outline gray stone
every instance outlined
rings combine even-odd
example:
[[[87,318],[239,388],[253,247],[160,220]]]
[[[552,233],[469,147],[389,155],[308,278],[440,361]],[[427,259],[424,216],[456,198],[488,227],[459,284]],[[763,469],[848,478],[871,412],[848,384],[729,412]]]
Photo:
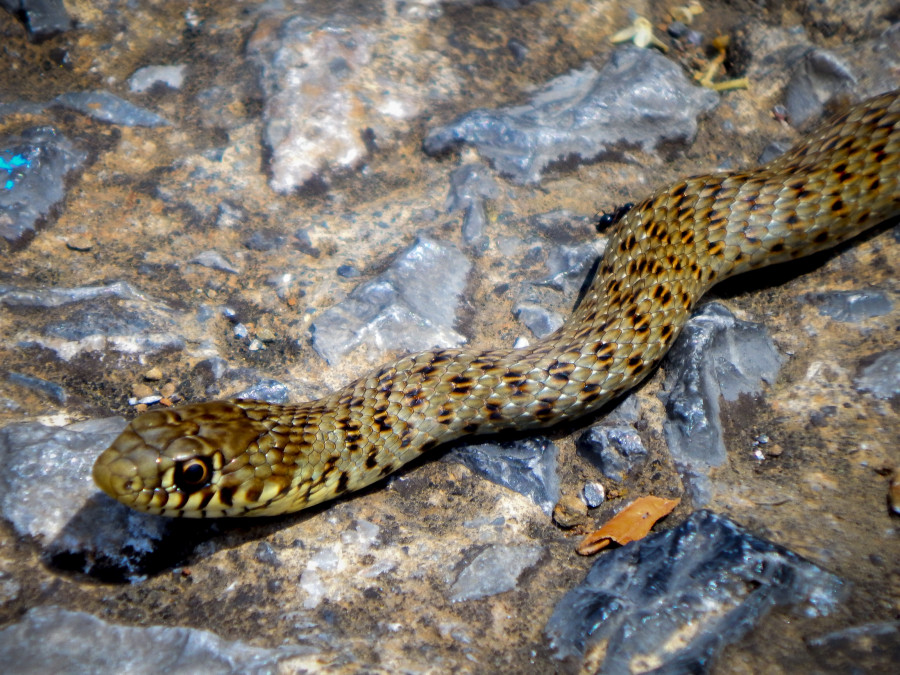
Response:
[[[20,347],[37,345],[53,351],[66,361],[83,352],[114,350],[123,353],[154,353],[166,348],[181,348],[185,339],[177,332],[176,313],[166,305],[143,294],[127,283],[115,282],[107,285],[49,289],[8,286],[0,286],[0,304],[6,308],[6,317]],[[33,308],[49,309],[35,315]]]
[[[44,113],[47,107],[46,103],[38,103],[27,101],[18,100],[16,101],[0,101],[0,120],[6,117],[16,115],[38,115]]]
[[[66,192],[65,178],[81,168],[87,158],[87,154],[74,146],[72,142],[52,127],[38,127],[27,130],[19,136],[0,137],[0,235],[11,247],[20,247],[27,243],[34,234],[40,222],[49,218],[54,208],[61,202]]]
[[[271,403],[280,404],[285,404],[289,402],[290,398],[290,392],[288,388],[284,383],[271,379],[265,379],[248,388],[236,393],[232,398],[242,398],[266,401]]]
[[[590,508],[596,508],[603,504],[605,500],[605,488],[601,483],[595,482],[589,482],[584,485],[582,491],[582,497],[586,505]]]
[[[131,510],[102,494],[93,483],[91,473],[93,462],[124,428],[125,420],[114,417],[55,427],[33,422],[11,424],[0,431],[0,460],[6,468],[0,475],[0,515],[11,524],[20,535],[29,536],[38,541],[47,559],[58,566],[112,579],[132,578],[146,573],[150,558],[160,562],[157,547],[168,530],[170,521]],[[175,538],[162,553],[170,562],[185,551]]]
[[[240,274],[239,270],[225,259],[219,252],[212,250],[202,251],[189,262],[232,274]]]
[[[0,7],[23,19],[28,33],[32,40],[39,42],[66,31],[72,27],[72,21],[67,12],[62,0],[0,0]]]
[[[264,141],[271,151],[271,187],[278,192],[289,192],[314,179],[326,181],[330,172],[357,168],[364,162],[375,142],[381,145],[407,130],[409,121],[421,112],[432,83],[418,80],[425,73],[438,77],[438,69],[419,69],[404,61],[405,48],[398,45],[397,57],[390,70],[372,73],[369,67],[381,35],[372,30],[363,5],[357,4],[352,11],[327,3],[319,9],[305,7],[299,15],[263,22],[248,42],[248,55],[259,67],[261,88],[265,97],[264,120]]]
[[[100,286],[87,286],[64,288],[30,288],[7,285],[0,285],[0,303],[8,307],[19,308],[53,308],[77,302],[93,301],[99,298],[110,296],[128,300],[144,300],[148,298],[127,282],[114,282],[109,284]]]
[[[21,386],[46,396],[56,403],[62,405],[66,404],[68,397],[65,388],[58,384],[45,379],[13,371],[6,373],[6,378],[10,383]]]
[[[539,562],[543,548],[536,545],[519,545],[515,546],[491,545],[479,554],[467,565],[462,569],[450,590],[450,599],[455,602],[471,600],[487,597],[515,589],[521,573]]]
[[[894,669],[900,661],[900,621],[886,621],[860,625],[831,632],[807,641],[807,646],[817,660],[823,672],[866,673],[887,673]]]
[[[709,673],[713,660],[726,645],[736,642],[775,606],[793,606],[810,617],[829,613],[844,594],[841,580],[783,547],[754,536],[726,518],[706,511],[697,511],[678,527],[628,544],[598,557],[584,581],[561,598],[544,630],[558,659],[589,657],[598,673],[632,673],[634,664],[652,664],[654,673]]]
[[[311,648],[289,647],[266,649],[252,646],[240,641],[227,641],[208,631],[186,628],[174,628],[159,626],[135,627],[112,624],[86,613],[70,611],[52,606],[31,608],[19,622],[0,629],[0,652],[3,656],[5,672],[26,675],[93,673],[99,675],[124,673],[145,674],[166,672],[171,673],[257,675],[280,672],[282,668],[296,672],[306,669],[299,663],[290,664],[291,658],[310,652]]]
[[[725,463],[726,453],[720,416],[720,398],[733,403],[743,394],[756,395],[762,392],[763,382],[773,382],[783,360],[763,325],[737,320],[727,308],[718,303],[713,302],[706,305],[691,318],[667,356],[664,365],[666,373],[664,390],[660,395],[666,410],[665,435],[670,452],[691,487],[695,504],[703,506],[710,497],[708,475],[710,469]]]
[[[647,460],[648,453],[635,429],[631,426],[623,425],[610,426],[606,424],[600,424],[592,427],[582,434],[576,441],[577,452],[593,464],[608,478],[621,483],[629,476],[635,475]]]
[[[854,380],[854,385],[857,389],[869,392],[877,398],[888,400],[900,395],[900,348],[880,354],[872,358],[871,361],[861,367],[858,375]]]
[[[155,65],[146,66],[135,71],[129,79],[129,87],[132,92],[143,92],[158,84],[177,90],[182,87],[186,65]]]
[[[520,296],[513,309],[514,315],[529,328],[535,337],[542,338],[561,328],[567,316],[557,310],[561,302],[560,292],[570,299],[580,291],[601,252],[598,239],[577,245],[561,244],[550,248],[546,261],[547,275],[535,281],[530,281],[523,285]],[[542,247],[534,252],[543,251]],[[542,225],[547,226],[546,219]]]
[[[520,302],[515,307],[513,312],[517,319],[527,326],[534,336],[538,338],[542,338],[551,334],[562,326],[564,322],[564,318],[560,313],[546,309],[534,303],[528,302]]]
[[[321,314],[311,326],[313,347],[320,356],[333,364],[364,342],[369,346],[369,358],[374,359],[388,350],[411,352],[436,347],[454,347],[465,343],[465,338],[454,329],[456,313],[472,264],[455,246],[420,236],[411,246],[397,256],[387,270],[373,279],[358,286],[342,301]]]
[[[268,251],[280,249],[289,245],[289,239],[287,235],[277,230],[270,228],[252,231],[243,242],[244,246],[253,251]]]
[[[431,129],[424,140],[424,149],[430,154],[441,154],[461,143],[474,144],[483,156],[491,161],[499,172],[522,184],[539,182],[541,174],[551,163],[573,157],[585,162],[627,145],[636,145],[649,152],[665,141],[691,141],[697,132],[697,117],[715,107],[719,99],[712,91],[693,85],[675,63],[653,51],[632,47],[617,49],[599,72],[589,65],[550,81],[532,97],[528,104],[493,110],[478,109],[465,114],[447,125]]]
[[[445,455],[444,460],[459,462],[486,479],[525,495],[541,508],[549,516],[559,498],[560,481],[557,472],[558,449],[549,439],[539,436],[509,442],[469,444],[456,447]]]
[[[584,283],[585,279],[600,255],[597,241],[590,241],[577,245],[560,245],[551,249],[546,262],[548,274],[544,279],[534,282],[535,286],[545,286],[569,294],[573,294],[579,290]]]
[[[126,126],[157,127],[170,125],[166,119],[144,108],[135,105],[106,91],[97,90],[93,91],[72,92],[61,95],[54,99],[55,103],[63,107],[77,111],[99,121]]]
[[[850,94],[856,82],[856,78],[847,62],[835,53],[824,49],[814,48],[808,51],[796,67],[795,71],[785,90],[784,101],[790,122],[794,127],[802,128],[812,120],[820,118],[823,113],[824,105],[835,96],[842,94]]]
[[[640,404],[636,395],[626,395],[604,419],[603,421],[608,425],[614,426],[619,425],[634,425],[640,418]]]
[[[487,168],[478,164],[466,164],[452,171],[450,178],[451,186],[444,206],[449,213],[464,209],[465,213],[462,230],[464,243],[482,251],[489,245],[486,233],[487,217],[484,204],[485,199],[496,199],[500,194],[499,187]]]
[[[486,199],[496,199],[500,194],[499,187],[488,169],[482,165],[469,163],[461,166],[450,173],[450,189],[445,204],[445,209],[450,213],[468,208],[472,203]]]
[[[803,296],[806,301],[816,306],[820,314],[831,317],[838,321],[856,323],[875,317],[890,313],[893,308],[893,303],[883,291],[873,289],[860,291],[835,291],[810,293]]]

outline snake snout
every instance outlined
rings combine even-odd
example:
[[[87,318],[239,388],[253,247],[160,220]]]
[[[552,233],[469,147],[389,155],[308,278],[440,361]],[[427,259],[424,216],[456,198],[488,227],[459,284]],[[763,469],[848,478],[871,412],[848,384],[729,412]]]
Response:
[[[127,459],[121,456],[115,446],[111,446],[100,455],[94,463],[92,473],[95,484],[105,493],[115,499],[120,500],[134,490],[134,479],[137,475],[137,467]]]
[[[117,500],[133,506],[141,493],[155,487],[154,480],[158,481],[159,469],[159,453],[142,441],[139,435],[134,432],[132,425],[129,425],[112,444],[98,457],[93,466],[92,473],[94,482],[104,493]]]

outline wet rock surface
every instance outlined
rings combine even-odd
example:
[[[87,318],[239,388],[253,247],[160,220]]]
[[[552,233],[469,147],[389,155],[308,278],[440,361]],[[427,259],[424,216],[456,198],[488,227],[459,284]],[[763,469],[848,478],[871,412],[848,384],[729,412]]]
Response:
[[[687,175],[753,166],[767,146],[786,148],[828,108],[897,86],[900,27],[889,3],[793,2],[739,11],[734,3],[705,2],[699,16],[648,3],[545,1],[359,3],[296,0],[274,3],[101,2],[65,4],[69,16],[43,38],[29,32],[28,9],[0,10],[0,139],[0,227],[12,228],[0,253],[0,590],[0,661],[29,668],[128,671],[137,648],[162,669],[172,653],[193,664],[206,657],[221,671],[597,672],[601,662],[581,659],[585,611],[553,624],[575,650],[561,662],[544,628],[595,563],[574,554],[576,542],[641,494],[682,498],[682,504],[655,528],[664,536],[600,554],[597,564],[667,540],[707,554],[718,536],[765,555],[785,584],[761,585],[743,606],[709,584],[697,592],[671,565],[652,566],[609,589],[616,598],[665,578],[672,594],[691,593],[689,606],[729,607],[720,639],[690,642],[712,672],[808,672],[857,661],[876,673],[897,661],[891,636],[900,606],[897,523],[886,504],[898,468],[897,235],[888,224],[832,252],[729,281],[714,291],[734,326],[760,325],[758,334],[737,328],[684,386],[675,359],[603,415],[533,434],[474,440],[503,461],[461,461],[462,446],[441,450],[357,495],[286,518],[219,522],[164,521],[122,509],[92,486],[90,462],[122,425],[141,410],[239,394],[285,403],[322,396],[407,349],[459,345],[478,349],[534,342],[570,313],[606,241],[592,214],[609,213]],[[744,382],[744,362],[776,351],[779,363],[746,394],[727,384],[705,391],[701,425],[703,458],[686,460],[670,437],[666,396],[724,374]],[[614,466],[614,479],[577,451],[576,439],[596,425],[620,429],[645,451]],[[655,654],[641,645],[680,625],[677,611],[630,632],[637,615],[611,614],[597,631],[628,628],[633,641],[610,641],[607,672],[626,654]],[[712,39],[729,35],[728,59],[713,81],[747,76],[751,89],[713,92],[695,83],[716,53]],[[666,53],[609,42],[637,17],[644,14]],[[836,577],[853,592],[823,597],[818,614],[803,611],[803,592]],[[430,157],[422,145],[440,131],[467,142]],[[546,515],[555,502],[572,506],[571,529],[562,530]],[[656,107],[670,83],[690,101]],[[662,137],[645,115],[668,110]],[[94,642],[108,644],[109,665],[97,664]],[[732,590],[749,578],[736,571],[725,585]],[[473,110],[491,124],[472,132]],[[604,108],[599,91],[613,92],[616,106]],[[711,612],[693,622],[708,628],[719,614]],[[26,166],[29,147],[46,154]],[[698,358],[688,339],[684,365]]]

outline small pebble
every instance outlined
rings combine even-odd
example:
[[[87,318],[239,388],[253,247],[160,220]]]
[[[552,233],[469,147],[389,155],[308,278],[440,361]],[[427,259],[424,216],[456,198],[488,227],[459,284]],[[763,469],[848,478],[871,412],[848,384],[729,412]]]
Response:
[[[132,395],[138,399],[142,399],[149,396],[153,395],[154,392],[152,388],[142,383],[137,383],[132,386]]]
[[[582,496],[586,504],[590,508],[595,508],[599,506],[604,502],[606,497],[604,486],[598,482],[589,482],[584,485],[582,492]]]
[[[683,22],[679,21],[674,21],[667,26],[667,31],[670,36],[674,38],[679,38],[683,36],[688,32],[688,28]]]
[[[571,528],[583,522],[587,515],[587,505],[578,498],[571,495],[563,495],[553,509],[553,520],[561,527],[565,529]]]
[[[168,382],[161,388],[160,393],[165,397],[172,397],[176,390],[176,385],[172,382]]]
[[[686,34],[686,41],[691,45],[698,46],[702,44],[704,40],[704,36],[701,32],[694,30],[689,30]]]
[[[338,267],[337,270],[337,274],[342,277],[347,278],[355,278],[360,276],[361,274],[356,268],[350,265],[345,264]]]
[[[157,381],[162,379],[163,375],[161,369],[157,367],[153,367],[144,374],[144,378],[149,381]]]
[[[510,38],[507,43],[507,47],[513,55],[516,62],[520,64],[524,62],[529,52],[528,46],[521,41],[515,38]]]
[[[85,252],[90,250],[94,245],[94,240],[89,235],[83,234],[74,234],[66,239],[65,241],[67,248],[74,251]]]

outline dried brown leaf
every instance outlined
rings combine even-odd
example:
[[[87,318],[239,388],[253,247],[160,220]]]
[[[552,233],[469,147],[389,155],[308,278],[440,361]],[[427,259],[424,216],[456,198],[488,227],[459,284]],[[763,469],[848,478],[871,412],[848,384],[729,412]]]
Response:
[[[588,535],[578,546],[576,550],[580,555],[591,555],[601,550],[612,542],[623,545],[631,541],[639,540],[646,536],[657,521],[667,515],[680,503],[680,499],[666,499],[653,496],[644,496],[635,500],[623,509],[598,530]]]

